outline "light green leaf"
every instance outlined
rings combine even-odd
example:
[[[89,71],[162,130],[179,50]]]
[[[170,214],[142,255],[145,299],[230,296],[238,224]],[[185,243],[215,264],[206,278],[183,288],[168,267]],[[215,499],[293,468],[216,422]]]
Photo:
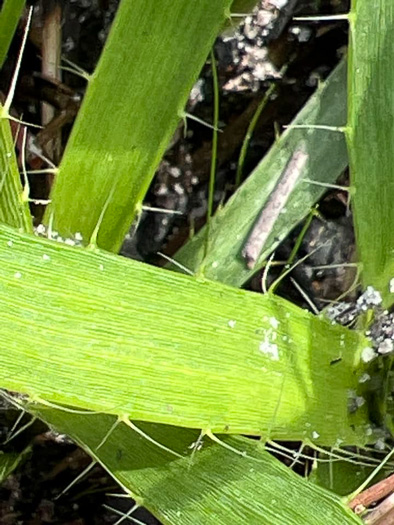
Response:
[[[0,14],[0,69],[3,65],[5,60],[14,34],[25,4],[25,0],[4,0]]]
[[[348,140],[351,174],[351,183],[356,189],[352,205],[354,216],[358,254],[363,268],[363,282],[365,286],[370,285],[381,291],[386,305],[393,304],[394,296],[389,291],[389,282],[394,276],[394,238],[393,234],[394,216],[394,207],[393,203],[394,187],[393,167],[394,163],[394,129],[393,125],[394,103],[394,70],[392,66],[394,54],[394,41],[392,37],[394,26],[394,4],[387,0],[378,0],[374,2],[354,1],[350,19],[351,29],[349,64],[349,103]]]
[[[7,224],[23,231],[32,232],[32,221],[27,200],[23,196],[23,189],[21,183],[21,179],[15,155],[14,145],[11,133],[9,121],[6,116],[2,116],[3,107],[0,104],[0,222]]]
[[[273,438],[300,439],[307,437],[332,446],[338,440],[352,444],[365,442],[366,413],[363,406],[354,414],[347,413],[348,393],[358,387],[356,368],[360,352],[366,343],[360,334],[316,317],[281,298],[238,290],[215,282],[199,280],[109,254],[80,249],[26,235],[1,227],[0,233],[0,386],[50,401],[118,415],[126,414],[133,419],[158,422],[231,433],[268,434]]]
[[[52,202],[47,211],[46,220],[66,238],[80,231],[85,239],[89,241],[99,223],[98,246],[109,251],[118,251],[133,220],[140,211],[143,199],[159,162],[183,114],[188,95],[200,71],[231,4],[231,0],[201,0],[194,2],[187,0],[122,0],[103,54],[91,79],[59,169],[51,196]]]

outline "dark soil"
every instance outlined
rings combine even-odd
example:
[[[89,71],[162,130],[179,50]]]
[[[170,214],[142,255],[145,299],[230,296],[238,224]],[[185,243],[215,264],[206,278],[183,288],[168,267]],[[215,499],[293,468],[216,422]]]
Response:
[[[249,122],[263,94],[273,81],[279,89],[262,114],[250,145],[245,165],[245,174],[250,173],[274,141],[275,129],[289,123],[315,89],[319,80],[326,78],[346,51],[347,22],[305,23],[292,22],[293,15],[333,14],[348,12],[348,0],[314,0],[304,1],[262,0],[259,8],[236,30],[229,30],[217,40],[215,47],[218,64],[221,92],[220,118],[223,131],[220,135],[215,203],[225,202],[232,193],[239,151]],[[50,523],[75,525],[116,523],[120,516],[105,506],[127,512],[132,504],[128,500],[111,497],[107,494],[121,491],[102,467],[96,466],[63,495],[63,490],[85,470],[91,459],[64,436],[60,436],[37,421],[16,438],[1,448],[5,451],[18,452],[32,446],[26,458],[0,486],[0,523],[5,525]],[[40,124],[41,103],[47,101],[65,116],[61,128],[54,130],[62,136],[60,156],[83,96],[86,82],[68,72],[64,72],[62,85],[41,75],[41,46],[43,21],[53,8],[60,6],[63,23],[62,55],[88,72],[93,72],[118,4],[117,0],[48,0],[35,3],[33,26],[24,58],[13,110],[27,121]],[[131,229],[122,249],[122,255],[157,264],[164,264],[159,251],[171,256],[187,240],[191,226],[197,229],[204,224],[207,205],[207,189],[211,149],[211,130],[191,120],[186,135],[179,128],[160,166],[146,198],[148,206],[178,211],[181,215],[146,212],[136,230]],[[351,270],[339,266],[352,260],[354,249],[352,222],[344,192],[327,191],[319,206],[320,218],[314,219],[302,243],[298,257],[311,253],[318,243],[326,246],[296,268],[277,291],[305,308],[311,308],[290,279],[296,280],[318,309],[348,289],[354,276]],[[210,123],[212,112],[212,79],[208,62],[190,96],[187,111]],[[15,63],[23,29],[22,21],[0,79],[0,90],[6,94]],[[5,440],[18,414],[5,404],[1,407],[0,438]],[[44,176],[36,176],[30,181],[34,198],[46,198],[52,181]],[[285,261],[292,249],[302,224],[278,249],[276,257]],[[49,126],[33,138],[37,147],[45,154],[53,129]],[[140,508],[132,517],[148,524],[159,523],[146,510]],[[38,169],[42,162],[34,149],[29,152],[29,167]],[[247,284],[250,289],[261,291],[261,275],[257,275]],[[42,216],[42,205],[34,205],[32,209],[38,225]],[[340,267],[317,271],[312,267],[332,264]],[[348,175],[344,172],[341,182],[346,185]],[[280,71],[286,63],[289,67],[284,75]],[[268,279],[277,277],[273,270]],[[19,427],[29,420],[26,415]]]

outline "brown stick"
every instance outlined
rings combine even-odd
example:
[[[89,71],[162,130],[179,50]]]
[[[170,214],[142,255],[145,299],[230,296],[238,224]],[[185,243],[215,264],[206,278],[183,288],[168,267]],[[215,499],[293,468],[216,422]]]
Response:
[[[359,494],[352,500],[347,505],[353,510],[358,506],[362,506],[366,508],[373,503],[382,499],[394,491],[394,473],[392,475],[369,488]]]
[[[307,153],[302,150],[296,150],[293,154],[278,182],[276,187],[272,192],[267,202],[255,224],[251,233],[243,249],[242,254],[246,260],[247,266],[252,270],[272,229],[280,213],[286,205],[289,197],[301,175],[308,157]]]

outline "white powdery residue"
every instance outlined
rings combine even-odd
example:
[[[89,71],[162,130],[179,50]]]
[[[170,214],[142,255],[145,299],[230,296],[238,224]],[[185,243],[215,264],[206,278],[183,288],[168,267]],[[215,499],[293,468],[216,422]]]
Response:
[[[99,265],[99,270],[102,271],[104,270],[104,265],[102,264]]]
[[[392,278],[389,283],[389,289],[390,293],[394,293],[394,278]]]
[[[13,246],[13,242],[14,241],[11,240],[7,241],[7,245],[8,247],[12,247]]]
[[[361,354],[361,358],[364,363],[367,363],[371,361],[375,358],[377,354],[375,353],[374,349],[370,347],[367,347],[363,349]]]
[[[270,317],[269,320],[269,322],[272,327],[272,328],[276,329],[278,328],[280,323],[279,322],[275,317]]]
[[[364,373],[359,379],[359,383],[364,383],[370,380],[371,378],[371,377],[368,373]]]
[[[273,360],[278,361],[279,357],[278,346],[274,343],[269,342],[266,337],[266,340],[260,343],[259,348],[259,350],[263,353],[268,355]]]
[[[20,279],[22,277],[22,273],[20,272],[16,272],[15,271],[14,276],[16,279]]]
[[[375,449],[382,451],[385,449],[385,442],[383,438],[379,438],[374,445]]]
[[[359,408],[365,404],[365,399],[361,396],[356,396],[355,399],[355,403],[357,407],[358,408]]]
[[[383,355],[391,353],[394,349],[394,344],[393,340],[389,339],[384,339],[379,345],[378,349],[378,353],[383,354]]]
[[[43,254],[42,257],[43,260],[48,261],[50,260],[50,256],[46,254]]]
[[[82,241],[83,239],[82,234],[80,232],[76,232],[74,238],[75,236],[75,240],[78,241]]]
[[[312,437],[313,439],[317,439],[321,436],[320,435],[317,431],[313,431],[312,433]]]
[[[236,324],[236,321],[234,320],[230,320],[228,321],[228,325],[230,328],[234,328]]]
[[[39,224],[35,229],[35,233],[38,235],[44,235],[46,231],[46,229],[44,225],[43,224]]]
[[[64,240],[64,243],[67,245],[71,246],[75,246],[76,242],[72,239],[70,238],[68,238]]]
[[[281,10],[288,4],[288,0],[271,0],[270,4],[273,5],[276,9]]]
[[[218,261],[214,261],[213,263],[212,261],[212,268],[217,268],[219,265]]]

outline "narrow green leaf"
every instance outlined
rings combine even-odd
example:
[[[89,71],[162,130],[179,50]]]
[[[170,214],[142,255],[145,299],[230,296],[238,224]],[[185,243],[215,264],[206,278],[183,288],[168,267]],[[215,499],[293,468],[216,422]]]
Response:
[[[142,430],[148,432],[155,441],[186,457],[178,459],[123,425],[119,425],[110,433],[116,419],[109,416],[83,416],[66,414],[37,405],[33,413],[60,431],[74,439],[94,458],[142,505],[146,507],[165,524],[178,525],[228,525],[241,523],[269,525],[327,525],[361,524],[360,520],[333,495],[300,477],[266,452],[259,443],[242,437],[232,438],[221,436],[225,445],[244,453],[249,457],[244,457],[204,438],[202,450],[196,450],[192,459],[190,446],[198,441],[198,432],[159,425],[141,425]],[[101,447],[97,448],[108,433],[108,438]]]
[[[0,450],[0,483],[7,479],[7,478],[26,458],[31,452],[31,446],[27,446],[21,453],[17,453],[1,452]]]
[[[209,428],[216,432],[264,434],[289,439],[311,438],[330,445],[339,440],[352,444],[365,441],[366,414],[363,407],[354,414],[347,413],[348,392],[357,388],[356,362],[365,342],[360,334],[316,317],[281,298],[238,290],[215,282],[202,281],[106,253],[78,249],[32,236],[22,235],[4,227],[0,231],[0,386],[12,390],[19,391],[51,401],[118,415],[126,414],[135,419],[199,428]]]
[[[10,45],[25,4],[25,0],[4,0],[0,14],[0,68],[2,67],[6,58],[8,51]]]
[[[274,145],[254,171],[224,207],[212,219],[210,229],[210,251],[204,262],[204,275],[208,278],[237,286],[244,284],[261,265],[267,257],[300,221],[306,217],[314,203],[319,199],[326,190],[324,184],[333,184],[347,166],[347,155],[344,134],[339,131],[329,131],[321,129],[296,129],[289,127]],[[286,205],[285,212],[281,214],[265,244],[258,262],[252,271],[248,268],[241,252],[255,222],[293,153],[302,147],[309,157],[304,170],[303,178],[322,183],[324,187],[301,181],[297,184]],[[346,120],[346,65],[342,62],[311,98],[290,126],[299,125],[311,126],[322,125],[337,127],[343,126]],[[206,229],[204,228],[176,254],[175,259],[193,271],[197,271],[203,261]],[[169,265],[171,269],[176,269],[176,265]]]
[[[0,104],[0,222],[24,231],[32,232],[32,222],[28,202],[24,199],[22,194],[23,190],[17,163],[13,141],[10,128],[9,120],[1,115],[2,107]]]
[[[373,2],[354,1],[350,19],[351,29],[349,71],[349,98],[348,143],[351,172],[351,183],[356,189],[352,206],[354,216],[357,246],[360,260],[363,267],[363,278],[364,286],[371,285],[382,292],[385,304],[393,304],[394,297],[389,290],[389,280],[394,277],[394,237],[392,232],[394,223],[394,207],[393,203],[394,187],[393,167],[394,163],[394,129],[393,125],[394,103],[394,70],[392,66],[394,54],[394,41],[392,37],[394,26],[394,2],[383,0]]]
[[[195,3],[188,0],[170,0],[159,2],[155,0],[122,0],[105,49],[91,80],[57,175],[46,219],[62,235],[68,237],[80,231],[84,239],[89,240],[100,222],[97,243],[103,250],[118,251],[134,217],[140,212],[142,202],[158,164],[182,115],[190,90],[200,71],[231,4],[231,0],[201,0]]]

